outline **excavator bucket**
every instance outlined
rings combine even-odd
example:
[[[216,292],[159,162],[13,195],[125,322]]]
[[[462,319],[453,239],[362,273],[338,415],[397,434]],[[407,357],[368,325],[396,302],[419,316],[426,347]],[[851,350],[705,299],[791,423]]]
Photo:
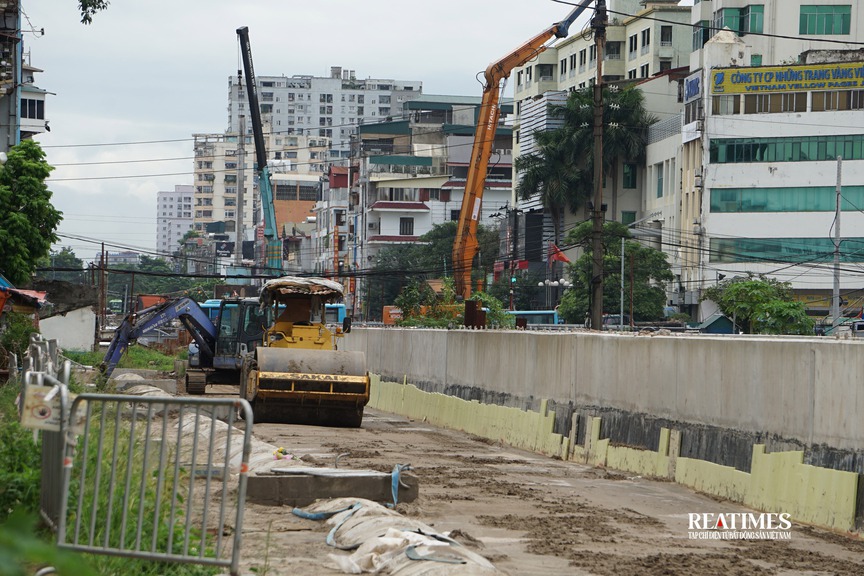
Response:
[[[271,422],[297,424],[308,424],[339,427],[360,427],[362,420],[364,407],[369,398],[369,380],[363,353],[331,350],[313,350],[269,347],[260,347],[255,352],[256,360],[246,368],[244,397],[251,402],[256,422]]]

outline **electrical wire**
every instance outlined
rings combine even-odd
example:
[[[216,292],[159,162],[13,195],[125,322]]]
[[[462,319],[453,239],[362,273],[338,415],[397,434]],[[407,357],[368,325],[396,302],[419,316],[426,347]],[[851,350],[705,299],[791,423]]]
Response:
[[[770,38],[803,41],[820,42],[858,46],[864,46],[864,42],[846,41],[842,40],[828,39],[822,37],[785,35],[759,32],[752,32],[748,31],[746,35],[759,36]],[[694,25],[656,17],[646,16],[618,11],[607,8],[606,12],[612,14],[642,20],[647,20],[693,28]],[[576,3],[565,0],[551,0],[552,2],[570,6],[579,6]],[[717,33],[724,29],[711,26],[699,26]]]

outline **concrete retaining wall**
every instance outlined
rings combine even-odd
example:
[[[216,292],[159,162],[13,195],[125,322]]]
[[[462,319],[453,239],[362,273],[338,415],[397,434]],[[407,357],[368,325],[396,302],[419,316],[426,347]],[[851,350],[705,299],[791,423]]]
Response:
[[[345,339],[343,348],[366,351],[368,369],[382,378],[373,388],[373,406],[555,456],[570,457],[648,475],[671,478],[698,489],[767,510],[789,512],[800,520],[846,530],[864,518],[864,498],[856,498],[859,476],[864,470],[864,349],[864,341],[805,338],[718,337],[504,331],[486,332],[401,329],[357,329]],[[662,459],[673,450],[677,467]]]

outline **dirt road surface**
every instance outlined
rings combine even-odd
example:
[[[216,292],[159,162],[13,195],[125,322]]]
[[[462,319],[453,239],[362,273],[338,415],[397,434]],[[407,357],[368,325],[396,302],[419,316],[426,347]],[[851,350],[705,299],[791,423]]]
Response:
[[[793,523],[791,541],[692,540],[688,538],[688,513],[723,513],[748,511],[734,503],[721,502],[672,483],[654,481],[541,456],[369,409],[361,430],[266,424],[255,424],[254,435],[261,440],[285,449],[312,465],[332,466],[336,455],[349,453],[339,459],[339,467],[391,471],[395,464],[411,464],[420,482],[420,497],[412,503],[399,504],[398,512],[422,520],[440,532],[452,532],[506,573],[515,575],[696,575],[741,576],[754,574],[787,575],[797,574],[858,576],[864,574],[864,541]],[[326,525],[293,516],[289,508],[247,504],[243,537],[242,572],[270,575],[340,574],[328,554],[346,554],[325,545]]]

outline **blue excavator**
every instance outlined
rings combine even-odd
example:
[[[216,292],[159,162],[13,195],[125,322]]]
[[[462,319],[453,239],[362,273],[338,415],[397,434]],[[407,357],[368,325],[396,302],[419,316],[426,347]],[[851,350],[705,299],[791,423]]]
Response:
[[[272,323],[272,311],[261,308],[259,298],[224,299],[220,301],[215,320],[195,301],[187,297],[181,297],[128,315],[117,329],[104,358],[102,369],[106,377],[110,376],[126,349],[139,338],[178,321],[186,328],[196,344],[197,350],[190,353],[188,369],[186,375],[186,391],[190,394],[204,394],[206,386],[212,384],[238,384],[243,357],[252,352],[263,340],[263,334]]]

